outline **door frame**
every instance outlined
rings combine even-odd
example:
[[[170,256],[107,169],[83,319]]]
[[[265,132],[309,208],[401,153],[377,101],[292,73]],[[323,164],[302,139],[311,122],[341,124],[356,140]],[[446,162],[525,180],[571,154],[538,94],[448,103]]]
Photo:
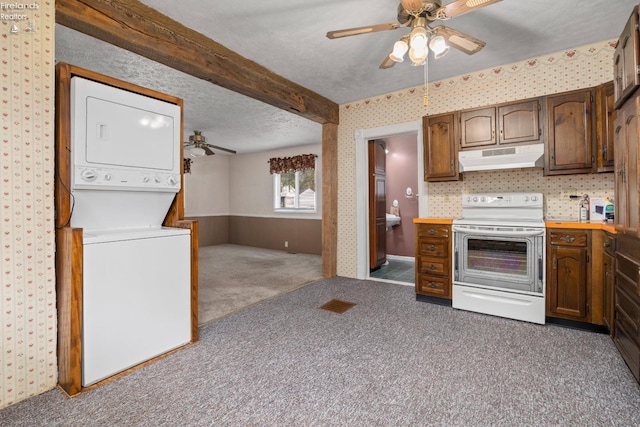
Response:
[[[417,192],[420,217],[425,217],[428,211],[427,184],[424,180],[424,168],[422,155],[423,151],[423,140],[422,119],[415,121],[367,129],[360,129],[355,131],[356,170],[356,225],[357,279],[363,280],[369,278],[369,232],[368,228],[369,206],[368,183],[368,157],[367,144],[370,139],[380,139],[401,134],[417,134],[418,187]]]

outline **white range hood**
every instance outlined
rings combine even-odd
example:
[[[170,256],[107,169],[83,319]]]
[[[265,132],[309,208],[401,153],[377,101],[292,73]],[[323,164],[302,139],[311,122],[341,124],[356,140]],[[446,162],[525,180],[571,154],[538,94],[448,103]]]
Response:
[[[500,170],[507,169],[544,167],[544,144],[539,143],[537,144],[495,148],[479,150],[459,151],[459,172]]]

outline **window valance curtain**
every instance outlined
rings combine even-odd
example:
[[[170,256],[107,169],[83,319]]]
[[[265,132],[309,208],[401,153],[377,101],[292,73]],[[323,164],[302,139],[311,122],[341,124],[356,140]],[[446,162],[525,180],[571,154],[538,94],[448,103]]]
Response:
[[[315,158],[318,157],[314,154],[308,154],[304,155],[300,155],[291,157],[277,158],[272,158],[268,161],[270,169],[270,174],[281,174],[291,172],[301,171],[307,169],[315,169]]]

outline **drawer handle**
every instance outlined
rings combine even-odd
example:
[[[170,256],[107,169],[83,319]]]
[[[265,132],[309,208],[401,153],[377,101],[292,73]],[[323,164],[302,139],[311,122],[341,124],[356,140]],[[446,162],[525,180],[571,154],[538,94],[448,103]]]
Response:
[[[609,241],[605,241],[604,243],[604,247],[607,248],[611,246],[611,242]]]
[[[436,270],[437,268],[437,266],[433,264],[432,264],[427,267],[431,270]]]
[[[569,243],[573,242],[577,239],[573,236],[564,236],[559,239]]]
[[[436,230],[432,229],[429,229],[428,232],[428,234],[433,235],[435,235],[437,233]]]
[[[428,250],[432,251],[436,250],[436,249],[435,245],[430,245],[428,248]]]
[[[436,288],[438,287],[436,283],[434,282],[429,282],[428,285],[428,287],[432,288]]]

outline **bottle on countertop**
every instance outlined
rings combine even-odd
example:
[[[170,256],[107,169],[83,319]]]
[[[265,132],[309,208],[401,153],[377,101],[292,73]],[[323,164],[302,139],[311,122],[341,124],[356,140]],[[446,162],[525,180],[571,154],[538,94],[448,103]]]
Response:
[[[579,214],[580,221],[588,221],[589,219],[589,199],[587,194],[583,194],[583,198],[580,202],[580,216]]]

